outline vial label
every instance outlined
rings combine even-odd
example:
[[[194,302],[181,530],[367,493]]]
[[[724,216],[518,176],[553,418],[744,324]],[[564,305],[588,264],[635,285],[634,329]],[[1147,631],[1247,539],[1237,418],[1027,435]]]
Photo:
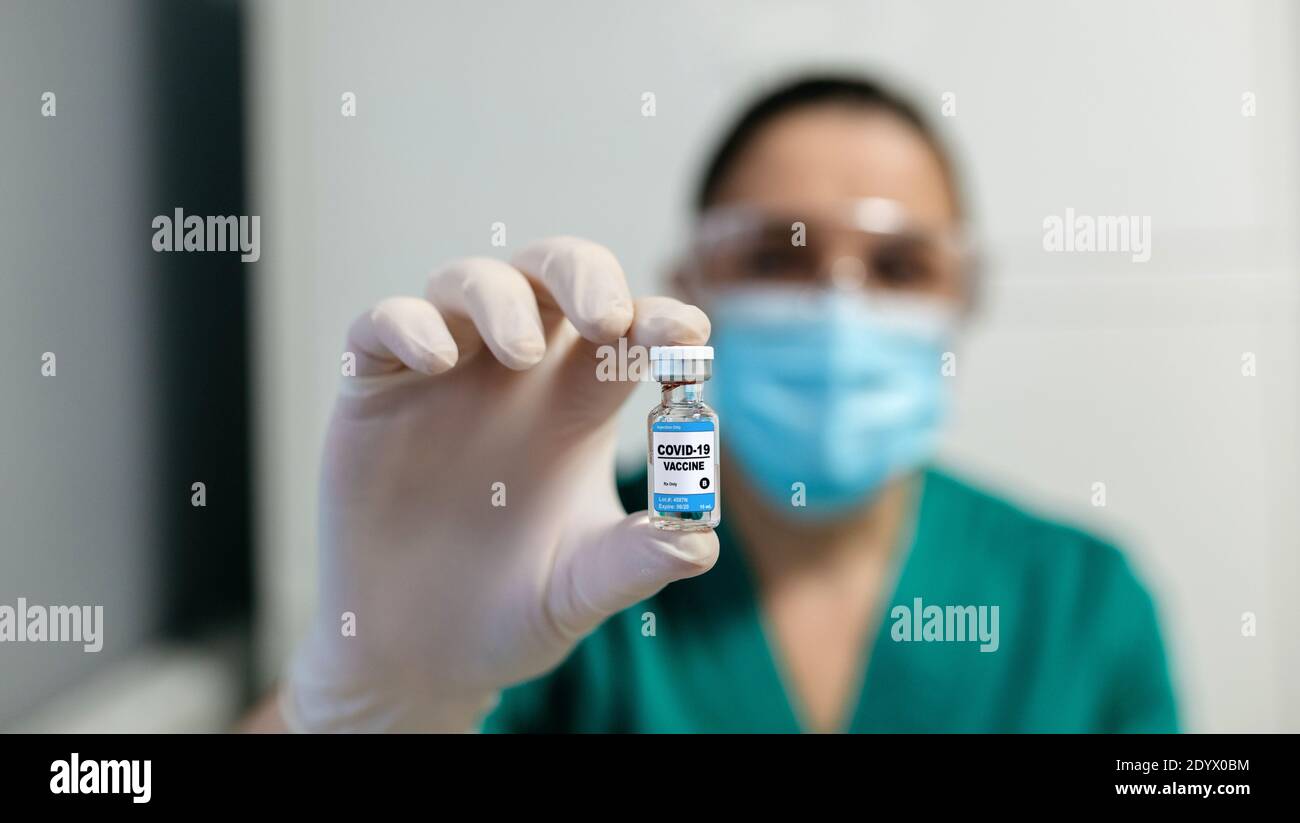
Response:
[[[652,425],[652,436],[654,509],[660,512],[712,512],[716,502],[715,482],[716,434],[714,423],[710,421],[696,421],[682,422],[660,421]]]

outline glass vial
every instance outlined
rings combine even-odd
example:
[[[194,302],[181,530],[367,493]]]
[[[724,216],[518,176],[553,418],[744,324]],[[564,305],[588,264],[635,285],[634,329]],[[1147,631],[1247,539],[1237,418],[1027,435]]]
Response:
[[[712,377],[713,349],[707,346],[651,347],[650,356],[651,375],[661,384],[663,402],[651,411],[648,420],[648,507],[652,524],[661,529],[692,531],[714,529],[720,521],[718,418],[714,410],[703,402],[703,383]]]

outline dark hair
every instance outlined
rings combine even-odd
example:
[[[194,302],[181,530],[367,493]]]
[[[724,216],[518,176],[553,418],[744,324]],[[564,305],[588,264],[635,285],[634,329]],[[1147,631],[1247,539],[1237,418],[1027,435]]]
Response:
[[[695,198],[695,208],[701,212],[713,203],[719,187],[741,153],[764,127],[784,115],[800,109],[823,106],[840,106],[880,112],[895,116],[913,128],[932,150],[942,167],[958,214],[963,213],[961,192],[951,157],[938,135],[913,104],[895,92],[869,79],[850,76],[827,75],[801,78],[768,91],[750,104],[725,134],[706,167]]]

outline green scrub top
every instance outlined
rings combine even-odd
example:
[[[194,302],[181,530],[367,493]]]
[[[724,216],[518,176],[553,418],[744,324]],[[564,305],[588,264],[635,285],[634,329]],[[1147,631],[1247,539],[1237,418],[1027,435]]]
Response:
[[[873,642],[848,732],[1176,732],[1175,701],[1153,601],[1118,550],[1079,530],[1037,517],[947,474],[932,469],[923,473],[917,521]],[[766,637],[752,577],[724,509],[719,560],[709,573],[670,585],[651,598],[609,618],[553,672],[505,691],[483,728],[489,732],[800,732],[801,727]],[[949,626],[948,606],[997,606],[997,650],[981,651],[981,640],[958,640],[957,624],[973,625],[970,611],[956,613]],[[629,511],[645,507],[645,476],[619,487]],[[992,636],[992,610],[985,609],[986,636]]]

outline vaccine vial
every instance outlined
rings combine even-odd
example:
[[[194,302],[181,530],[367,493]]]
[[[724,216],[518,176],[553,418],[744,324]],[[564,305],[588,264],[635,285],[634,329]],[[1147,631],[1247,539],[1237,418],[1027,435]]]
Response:
[[[648,506],[652,524],[661,529],[692,531],[714,529],[720,522],[718,419],[714,410],[703,402],[703,384],[712,377],[713,349],[707,346],[667,346],[650,348],[651,375],[661,384],[662,402],[650,412],[648,420]]]

